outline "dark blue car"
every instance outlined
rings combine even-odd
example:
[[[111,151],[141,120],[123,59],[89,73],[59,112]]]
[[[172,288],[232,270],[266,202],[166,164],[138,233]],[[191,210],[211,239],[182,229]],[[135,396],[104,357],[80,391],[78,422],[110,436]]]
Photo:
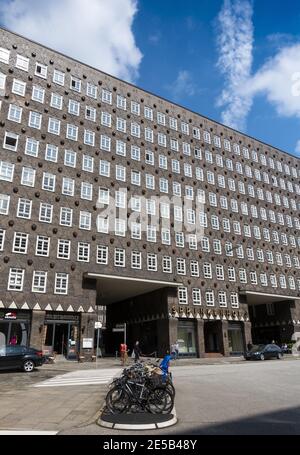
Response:
[[[46,359],[42,352],[34,348],[28,348],[24,346],[18,345],[10,345],[6,346],[0,346],[0,370],[6,370],[21,369],[26,372],[32,372],[36,366],[40,366],[44,364]]]
[[[278,359],[282,359],[283,355],[282,349],[278,346],[277,345],[272,343],[273,344],[266,344],[254,345],[250,350],[246,352],[244,356],[246,360],[265,360],[274,358]]]

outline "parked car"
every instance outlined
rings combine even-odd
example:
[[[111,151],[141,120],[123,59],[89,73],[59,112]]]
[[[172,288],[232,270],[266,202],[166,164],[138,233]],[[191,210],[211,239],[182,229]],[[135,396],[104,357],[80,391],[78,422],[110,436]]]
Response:
[[[28,348],[24,346],[18,345],[0,346],[0,370],[9,369],[21,369],[25,372],[32,372],[35,367],[40,366],[44,364],[46,359],[42,352],[34,348]]]
[[[256,345],[252,346],[251,350],[247,351],[244,356],[246,360],[262,360],[274,358],[280,359],[283,357],[283,353],[281,348],[278,345],[274,344],[259,344],[261,345]]]

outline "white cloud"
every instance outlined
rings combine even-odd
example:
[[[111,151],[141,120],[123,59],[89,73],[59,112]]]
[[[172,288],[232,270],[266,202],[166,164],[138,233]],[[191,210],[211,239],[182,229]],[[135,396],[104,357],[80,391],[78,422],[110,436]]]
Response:
[[[52,48],[118,77],[131,81],[137,78],[139,65],[141,61],[142,55],[136,45],[132,29],[133,20],[137,11],[137,0],[25,0],[0,1],[0,15],[1,23],[8,28],[18,33],[48,46]]]
[[[197,90],[196,86],[193,80],[192,76],[190,72],[186,70],[183,70],[179,71],[178,75],[175,81],[167,87],[170,92],[171,92],[174,99],[177,100],[185,96],[192,96],[196,94]]]
[[[252,103],[252,99],[251,95],[246,95],[240,92],[240,89],[251,74],[253,45],[253,28],[252,17],[253,11],[252,2],[247,0],[224,0],[223,6],[218,16],[218,45],[219,57],[217,66],[225,79],[225,86],[219,99],[217,105],[224,108],[222,112],[222,122],[235,129],[244,130],[247,116],[251,108]]]
[[[244,92],[252,96],[261,93],[265,94],[267,99],[275,108],[279,115],[287,117],[300,117],[300,44],[296,44],[282,49],[272,58],[267,61],[248,81],[243,88]]]

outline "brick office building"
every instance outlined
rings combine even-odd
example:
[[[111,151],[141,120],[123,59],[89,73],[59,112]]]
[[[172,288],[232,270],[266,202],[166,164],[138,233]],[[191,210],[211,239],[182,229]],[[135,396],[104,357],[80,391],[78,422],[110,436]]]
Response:
[[[144,353],[157,352],[161,355],[178,338],[182,355],[193,356],[239,354],[250,340],[286,342],[300,329],[300,183],[300,162],[297,158],[20,36],[2,29],[0,33],[0,334],[6,343],[16,336],[19,343],[52,349],[71,358],[78,350],[90,353],[89,340],[94,337],[94,321],[102,320],[104,349],[112,354],[117,347],[123,333],[111,330],[118,324],[126,324],[129,345],[139,338]]]

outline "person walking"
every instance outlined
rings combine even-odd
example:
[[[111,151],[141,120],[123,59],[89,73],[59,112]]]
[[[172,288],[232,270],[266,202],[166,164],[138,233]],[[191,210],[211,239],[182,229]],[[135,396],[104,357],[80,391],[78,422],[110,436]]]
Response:
[[[179,356],[179,341],[177,340],[175,344],[175,357],[176,355],[175,359],[178,360]]]
[[[174,357],[172,358],[176,358],[176,343],[173,343],[171,346],[171,355]]]
[[[127,362],[127,352],[128,352],[126,343],[121,343],[120,346],[120,356],[122,365],[125,366]]]
[[[133,349],[134,357],[134,361],[135,363],[138,362],[139,359],[141,355],[141,350],[139,345],[139,341],[136,341],[136,342]]]

